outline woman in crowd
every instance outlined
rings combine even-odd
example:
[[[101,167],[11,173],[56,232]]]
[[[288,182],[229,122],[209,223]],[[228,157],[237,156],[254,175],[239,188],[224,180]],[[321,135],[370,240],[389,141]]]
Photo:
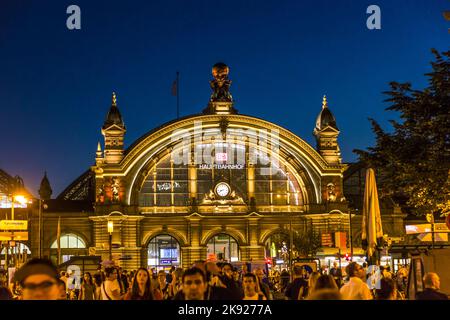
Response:
[[[94,288],[95,286],[94,293],[94,299],[97,300],[102,300],[101,290],[101,286],[103,281],[103,277],[101,273],[95,273],[93,279],[94,277]]]
[[[90,273],[87,271],[84,275],[82,283],[80,287],[80,292],[78,298],[78,300],[95,300],[95,295],[96,287],[94,284],[93,279]]]
[[[154,300],[154,297],[151,286],[151,276],[148,270],[144,268],[139,268],[135,274],[132,285],[131,290],[125,295],[124,300]]]
[[[315,271],[311,273],[308,280],[308,290],[307,297],[311,296],[313,294],[317,280],[320,276],[320,273],[316,271]]]

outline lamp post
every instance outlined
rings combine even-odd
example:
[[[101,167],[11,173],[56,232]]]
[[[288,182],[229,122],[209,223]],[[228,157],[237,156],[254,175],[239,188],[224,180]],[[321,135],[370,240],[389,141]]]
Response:
[[[107,222],[107,228],[109,235],[109,258],[111,262],[112,260],[112,234],[114,230],[114,224],[111,220]]]

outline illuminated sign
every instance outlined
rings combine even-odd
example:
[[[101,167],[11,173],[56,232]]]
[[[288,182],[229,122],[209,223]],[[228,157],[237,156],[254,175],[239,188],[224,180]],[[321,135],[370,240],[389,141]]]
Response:
[[[216,157],[215,157],[217,162],[226,162],[228,157],[227,158],[227,153],[216,153]]]
[[[201,164],[197,167],[200,169],[214,169],[243,169],[245,165],[241,164]]]
[[[28,230],[28,221],[26,220],[1,220],[0,223],[0,229],[3,230]]]
[[[405,226],[406,232],[406,234],[415,234],[426,233],[430,233],[432,232],[432,228],[431,224],[421,224],[419,225],[407,225]],[[450,231],[447,227],[445,223],[436,223],[435,226],[435,232],[438,231],[448,232]]]
[[[9,241],[13,240],[20,241],[27,241],[28,239],[28,232],[0,232],[0,241]]]

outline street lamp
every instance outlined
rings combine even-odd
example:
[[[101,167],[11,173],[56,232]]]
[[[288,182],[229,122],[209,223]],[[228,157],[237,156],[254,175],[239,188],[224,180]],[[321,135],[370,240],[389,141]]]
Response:
[[[109,235],[109,258],[111,262],[112,260],[112,234],[114,230],[114,224],[111,220],[107,222],[107,228]]]
[[[24,204],[28,201],[25,196],[21,195],[12,195],[11,198],[11,220],[14,220],[14,207],[15,203]]]

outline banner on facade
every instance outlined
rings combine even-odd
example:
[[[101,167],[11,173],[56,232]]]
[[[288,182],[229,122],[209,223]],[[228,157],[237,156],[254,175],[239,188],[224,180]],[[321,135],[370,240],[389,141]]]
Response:
[[[346,232],[335,232],[335,246],[336,248],[340,248],[341,250],[345,250],[347,247],[347,237]]]

